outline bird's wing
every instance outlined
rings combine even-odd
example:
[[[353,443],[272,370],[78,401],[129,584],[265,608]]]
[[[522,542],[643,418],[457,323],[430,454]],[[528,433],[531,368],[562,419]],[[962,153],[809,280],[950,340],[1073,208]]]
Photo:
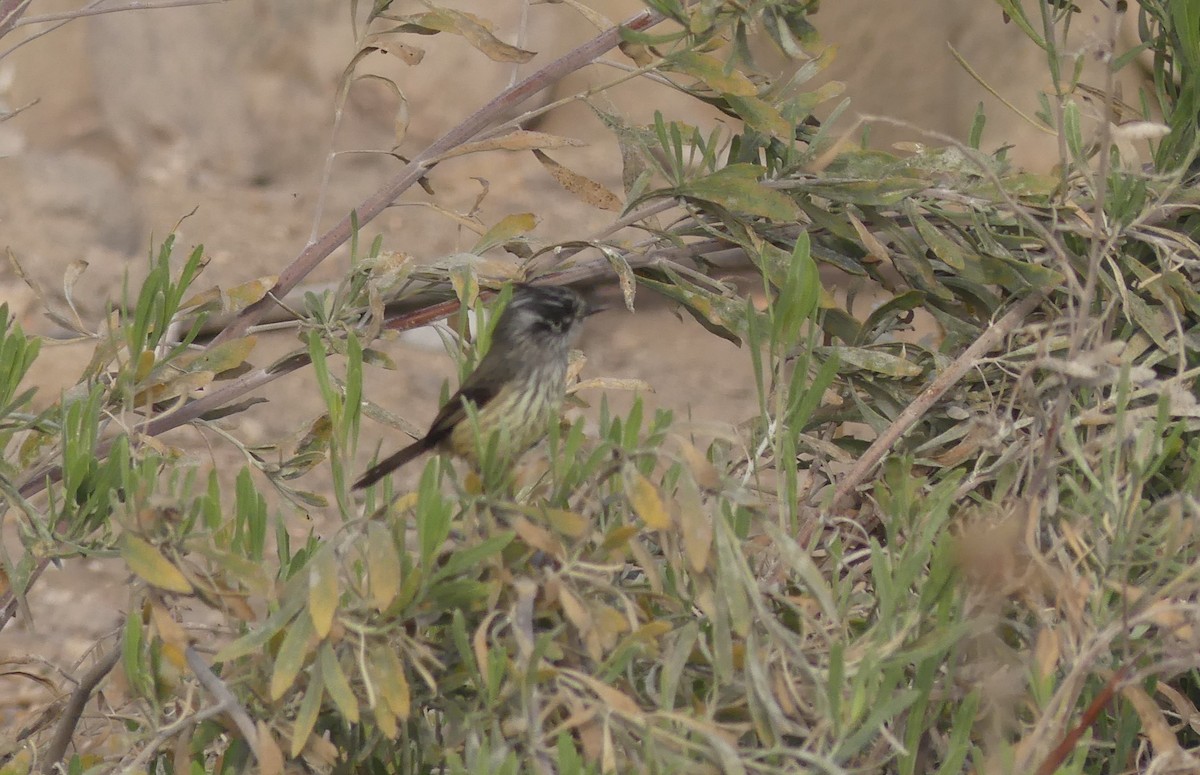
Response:
[[[445,440],[457,425],[467,417],[467,413],[464,402],[471,402],[477,412],[496,396],[497,391],[489,386],[471,386],[469,378],[467,383],[450,398],[441,408],[433,421],[425,438],[431,447]]]

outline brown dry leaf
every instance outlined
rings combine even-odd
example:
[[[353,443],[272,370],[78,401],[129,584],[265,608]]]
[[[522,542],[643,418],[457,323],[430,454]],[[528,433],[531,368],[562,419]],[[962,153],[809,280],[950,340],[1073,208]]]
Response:
[[[537,149],[552,149],[566,147],[581,147],[587,144],[577,139],[528,130],[517,130],[502,135],[478,141],[465,143],[450,150],[435,160],[443,160],[469,154],[496,150],[513,151],[529,151]]]
[[[211,371],[198,371],[185,374],[166,382],[153,384],[143,390],[136,393],[133,399],[135,405],[142,405],[158,403],[188,395],[209,385],[215,378],[216,374]]]
[[[565,585],[559,588],[559,601],[565,615],[574,627],[584,644],[589,656],[594,660],[600,661],[603,657],[601,645],[592,616],[580,600]]]
[[[368,80],[383,83],[392,93],[396,100],[396,106],[393,119],[394,147],[401,145],[406,137],[410,121],[409,103],[405,94],[393,80],[376,74],[366,74],[355,77],[355,82]]]
[[[569,671],[570,675],[585,685],[603,702],[612,710],[634,719],[642,719],[642,711],[634,700],[623,692],[600,681],[587,674],[576,671]]]
[[[626,547],[630,543],[630,539],[638,534],[639,528],[633,525],[620,525],[613,528],[607,533],[603,542],[601,548],[607,551]]]
[[[282,751],[273,736],[268,725],[265,721],[260,720],[256,721],[258,737],[258,748],[257,755],[260,775],[275,775],[284,771],[284,757]]]
[[[477,628],[473,636],[472,645],[476,662],[477,669],[481,675],[486,675],[489,668],[488,643],[488,631],[494,619],[501,614],[497,609],[487,615]]]
[[[599,209],[620,212],[623,208],[623,203],[619,197],[602,185],[558,163],[542,151],[534,149],[533,153],[556,181],[566,190],[591,205]]]
[[[169,612],[160,600],[155,599],[150,602],[151,620],[159,637],[164,644],[163,653],[171,663],[181,670],[186,669],[185,651],[190,641],[184,629]]]
[[[873,259],[873,262],[889,261],[890,253],[887,247],[848,209],[842,213],[849,221],[855,230],[863,246],[867,249],[869,258]]]
[[[367,35],[363,42],[365,50],[371,49],[394,56],[408,66],[416,66],[422,61],[425,54],[423,49],[394,40],[393,36],[382,33]]]
[[[625,615],[613,607],[598,603],[593,610],[593,620],[595,631],[599,638],[603,651],[607,652],[615,647],[620,636],[630,631],[629,622]]]
[[[636,294],[636,278],[633,270],[625,256],[621,251],[606,245],[598,246],[617,275],[626,309],[631,312],[635,311],[634,302]]]
[[[640,379],[632,378],[599,377],[580,381],[572,386],[570,393],[591,389],[610,390],[618,390],[651,393],[655,392],[650,384]]]
[[[629,550],[644,573],[651,590],[656,595],[662,595],[664,591],[663,581],[658,569],[657,560],[652,556],[643,542],[636,541],[629,543]]]
[[[136,382],[140,382],[146,379],[150,374],[156,362],[156,357],[154,352],[150,350],[146,350],[139,354],[136,366],[134,372],[134,378]]]
[[[503,42],[494,36],[490,30],[491,24],[486,20],[473,14],[445,8],[436,8],[412,18],[416,24],[427,29],[453,33],[460,35],[470,44],[493,61],[503,62],[526,63],[535,56],[535,52],[524,50]]]
[[[655,486],[644,476],[640,472],[632,471],[628,478],[626,489],[627,496],[637,516],[649,527],[656,530],[664,530],[669,528],[671,524],[671,519]]]
[[[695,482],[703,491],[712,492],[719,490],[720,484],[720,477],[714,465],[693,445],[681,436],[675,436],[676,440],[680,448],[680,452],[690,471]]]
[[[952,468],[971,458],[981,449],[995,443],[995,430],[986,423],[975,422],[964,437],[951,448],[931,458],[941,466],[948,468]]]
[[[1190,698],[1162,681],[1156,683],[1156,692],[1166,698],[1179,716],[1183,723],[1187,724],[1194,732],[1200,733],[1200,712]]]
[[[324,737],[310,734],[307,738],[301,755],[306,763],[314,770],[320,772],[326,772],[331,771],[341,755],[341,751],[330,741]]]
[[[392,649],[387,647],[378,647],[373,650],[374,676],[376,680],[376,688],[390,710],[400,721],[405,722],[409,719],[411,712],[411,697],[410,688],[402,665],[398,657]]]
[[[1138,685],[1128,683],[1121,687],[1120,692],[1130,703],[1141,720],[1142,731],[1149,739],[1157,757],[1165,755],[1172,757],[1177,764],[1185,761],[1185,754],[1162,711],[1148,694]]]
[[[604,754],[605,726],[604,722],[595,719],[595,710],[589,707],[590,716],[586,721],[579,723],[577,728],[583,759],[592,764],[598,763]]]
[[[1053,674],[1061,657],[1061,645],[1059,636],[1057,631],[1051,628],[1043,628],[1038,634],[1035,645],[1034,654],[1034,663],[1038,678],[1044,680]]]
[[[398,513],[410,510],[414,508],[418,501],[418,493],[414,492],[408,492],[394,500],[390,510],[394,513]]]
[[[1146,606],[1140,616],[1149,620],[1172,636],[1186,643],[1193,643],[1194,631],[1182,609],[1178,601],[1171,599],[1158,599]],[[1140,603],[1146,592],[1139,587],[1108,581],[1107,586],[1122,595],[1132,604]]]
[[[556,559],[561,559],[565,557],[565,551],[562,545],[553,535],[543,528],[534,524],[523,516],[515,518],[512,524],[513,529],[521,540],[532,548],[539,550]]]
[[[590,522],[583,516],[569,510],[546,508],[542,513],[546,520],[555,531],[568,537],[577,539],[585,535],[590,526]]]
[[[218,597],[229,613],[245,622],[254,622],[258,618],[253,609],[246,600],[246,594],[230,588],[226,585],[218,582],[210,592]]]
[[[711,517],[704,508],[697,486],[688,476],[680,477],[680,484],[677,496],[684,554],[693,572],[704,573],[711,555],[714,533]]]

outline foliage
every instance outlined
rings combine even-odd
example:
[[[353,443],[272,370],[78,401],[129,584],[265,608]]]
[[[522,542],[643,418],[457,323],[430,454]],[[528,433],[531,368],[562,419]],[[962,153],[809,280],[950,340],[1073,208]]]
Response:
[[[622,150],[624,190],[618,195],[549,156],[569,141],[502,123],[437,154],[531,150],[561,184],[589,205],[621,211],[609,236],[565,245],[536,244],[529,213],[482,225],[473,256],[508,254],[505,272],[469,257],[424,267],[359,239],[369,207],[347,218],[352,263],[337,291],[305,299],[300,347],[285,361],[252,369],[249,325],[271,282],[188,295],[205,262],[200,249],[172,271],[172,239],[153,257],[147,282],[95,330],[62,318],[97,346],[77,388],[35,416],[20,385],[40,346],[0,309],[0,432],[3,494],[22,531],[23,555],[3,559],[10,612],[50,560],[118,553],[139,580],[118,645],[113,646],[134,698],[114,716],[134,770],[279,771],[293,758],[318,771],[473,772],[1101,772],[1194,767],[1198,572],[1197,233],[1195,182],[1200,3],[1141,1],[1137,11],[1154,81],[1136,115],[1118,112],[1110,75],[1139,53],[1108,50],[1109,77],[1099,89],[1078,80],[1086,50],[1066,46],[1074,5],[997,3],[1045,52],[1053,86],[1038,119],[1062,138],[1063,159],[1050,176],[1012,171],[1002,151],[984,152],[982,111],[969,140],[895,155],[852,140],[837,118],[812,119],[837,88],[811,85],[828,59],[818,53],[816,3],[650,1],[665,25],[630,24],[618,36],[637,76],[652,76],[738,120],[733,134],[659,117],[646,127],[596,106]],[[596,433],[578,422],[551,429],[547,456],[505,489],[431,458],[412,493],[377,488],[358,504],[348,490],[362,415],[391,421],[362,395],[362,370],[393,365],[371,345],[383,329],[385,303],[411,310],[431,281],[468,306],[554,252],[577,263],[550,276],[563,281],[613,276],[632,306],[639,289],[673,299],[711,333],[743,344],[758,391],[758,416],[715,440],[687,434],[669,415],[613,414],[602,403]],[[252,449],[218,424],[241,392],[211,390],[217,377],[234,377],[242,392],[295,368],[311,368],[328,410],[295,439]],[[402,16],[384,0],[354,13],[360,52],[383,49],[420,61],[412,36],[460,35],[495,61],[520,61],[527,52],[498,40],[481,17],[437,7]],[[213,430],[246,455],[237,476],[202,475],[154,435],[185,421]],[[749,33],[758,28],[801,64],[785,87],[753,70]],[[280,493],[285,512],[326,507],[340,527],[296,542],[260,489]],[[730,257],[755,273],[765,309],[720,280]],[[194,346],[203,315],[220,310],[239,316],[211,345]],[[12,770],[64,754],[37,729]],[[196,608],[220,621],[216,653],[197,648]],[[292,483],[329,461],[333,501]],[[466,370],[486,341],[454,347]],[[1097,91],[1105,97],[1095,131],[1084,120]],[[913,320],[935,324],[938,338],[913,337]],[[72,770],[106,769],[113,763],[75,757]],[[633,243],[617,230],[635,223],[650,237]]]

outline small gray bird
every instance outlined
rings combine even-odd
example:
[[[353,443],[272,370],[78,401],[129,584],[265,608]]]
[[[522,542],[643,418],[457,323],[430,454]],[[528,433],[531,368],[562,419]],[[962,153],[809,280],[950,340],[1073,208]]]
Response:
[[[550,422],[557,417],[565,391],[565,378],[570,350],[581,331],[581,322],[590,313],[581,295],[563,286],[516,285],[511,299],[493,329],[490,349],[458,390],[439,411],[425,436],[373,466],[354,483],[355,490],[367,487],[425,452],[441,447],[477,467],[479,443],[487,444],[492,434],[497,434],[499,458],[513,462],[546,434]]]

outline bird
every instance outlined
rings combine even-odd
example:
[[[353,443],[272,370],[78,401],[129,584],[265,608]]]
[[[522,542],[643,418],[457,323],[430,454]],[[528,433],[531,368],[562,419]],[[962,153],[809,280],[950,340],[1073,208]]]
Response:
[[[565,391],[565,382],[570,350],[580,335],[584,318],[592,311],[577,292],[564,286],[515,284],[511,299],[504,308],[492,332],[490,348],[456,393],[441,407],[424,436],[371,467],[353,484],[354,489],[364,489],[426,452],[436,449],[446,450],[478,468],[480,448],[486,449],[495,433],[497,457],[512,463],[546,434],[550,422],[557,416]]]

